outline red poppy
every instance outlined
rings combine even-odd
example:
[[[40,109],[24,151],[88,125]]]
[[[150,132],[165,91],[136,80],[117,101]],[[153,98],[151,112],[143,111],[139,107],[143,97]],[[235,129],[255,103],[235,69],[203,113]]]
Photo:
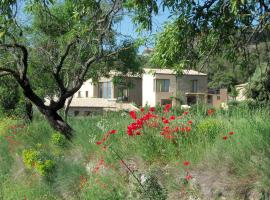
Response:
[[[164,124],[168,124],[169,122],[169,120],[168,119],[164,119],[163,122]]]
[[[165,136],[166,139],[173,139],[174,138],[173,135],[167,134]]]
[[[215,110],[213,109],[208,109],[207,112],[208,115],[210,116],[214,114]]]
[[[143,106],[140,110],[142,112],[146,111],[145,110]]]
[[[192,179],[192,176],[188,174],[187,176],[186,174],[186,180],[188,181]]]
[[[162,111],[166,112],[170,112],[169,111],[172,106],[171,104],[167,104],[164,106],[164,110]]]
[[[228,136],[223,136],[223,140],[227,140],[228,138]]]
[[[175,127],[174,130],[174,132],[178,132],[179,131],[179,127]]]
[[[175,116],[170,116],[169,120],[170,119],[171,120],[175,120]]]
[[[190,120],[186,123],[191,124],[193,123],[192,120]]]
[[[150,107],[149,111],[151,112],[155,112],[155,107]]]
[[[185,127],[182,127],[180,128],[181,132],[185,132]]]
[[[187,111],[184,111],[183,114],[186,115],[190,112]]]
[[[189,126],[188,126],[185,128],[186,132],[190,132],[191,131],[191,127]]]
[[[137,130],[136,135],[141,135],[141,133],[142,132],[138,131]]]
[[[166,126],[162,128],[162,130],[167,131],[169,131],[169,126]]]
[[[181,119],[183,118],[183,116],[179,116],[176,118]]]
[[[235,133],[232,131],[228,133],[230,134],[228,135],[233,135]]]
[[[190,162],[188,161],[184,161],[183,164],[185,166],[189,166],[190,164]]]
[[[112,134],[116,134],[118,132],[115,130],[110,130],[110,132],[108,133]]]
[[[136,120],[137,119],[136,112],[134,111],[130,111],[129,113],[132,118],[132,119]]]
[[[104,142],[101,141],[96,142],[97,145],[100,145]]]

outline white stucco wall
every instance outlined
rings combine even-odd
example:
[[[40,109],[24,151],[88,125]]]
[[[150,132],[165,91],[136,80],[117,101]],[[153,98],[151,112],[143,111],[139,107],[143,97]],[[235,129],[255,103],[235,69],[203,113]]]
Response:
[[[142,96],[143,102],[143,106],[147,105],[154,106],[156,105],[156,96],[154,90],[154,76],[150,74],[143,74],[142,79],[142,90],[143,94]]]
[[[78,94],[80,90],[80,93],[81,91],[81,98],[86,98],[86,91],[88,91],[88,98],[94,97],[94,88],[92,83],[90,79],[85,82],[84,83],[78,92],[77,90],[76,94],[75,92],[74,98],[78,98]]]

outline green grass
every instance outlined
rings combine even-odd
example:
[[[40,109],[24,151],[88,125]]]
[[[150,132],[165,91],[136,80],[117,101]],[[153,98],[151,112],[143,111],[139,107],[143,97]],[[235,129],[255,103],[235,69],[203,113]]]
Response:
[[[179,192],[186,185],[181,182],[185,177],[185,168],[182,163],[186,160],[190,162],[188,169],[192,172],[208,171],[212,173],[224,170],[228,172],[226,176],[217,178],[228,178],[232,180],[232,184],[236,184],[237,188],[256,188],[260,191],[269,192],[270,184],[270,122],[268,109],[262,109],[234,108],[228,111],[218,111],[212,116],[206,116],[206,108],[200,107],[191,110],[192,115],[176,122],[183,123],[190,119],[193,121],[191,132],[185,136],[181,133],[177,133],[174,143],[160,135],[160,128],[153,128],[143,127],[143,135],[131,137],[126,134],[127,126],[133,121],[126,112],[110,112],[89,117],[70,118],[69,122],[75,130],[75,136],[72,143],[69,142],[63,146],[55,145],[52,141],[51,137],[55,132],[42,117],[38,116],[35,121],[24,128],[16,129],[16,134],[12,133],[10,126],[21,122],[8,119],[2,119],[0,126],[0,199],[58,199],[132,199],[137,195],[140,188],[133,178],[135,189],[130,186],[130,174],[121,163],[121,158],[126,163],[137,168],[134,172],[138,178],[141,172],[157,175],[158,179],[169,195]],[[29,148],[41,151],[46,151],[49,157],[56,162],[56,167],[52,177],[41,176],[34,168],[26,168],[22,160],[22,151]],[[101,140],[106,132],[113,129],[118,130],[117,134],[111,135],[105,144],[110,146],[104,151],[101,146],[96,145],[96,142]],[[106,167],[101,167],[97,173],[92,172],[102,158],[106,164]],[[167,114],[179,116],[183,112],[176,109]],[[12,141],[7,141],[6,136],[13,135]],[[227,134],[231,131],[235,132],[231,137]],[[225,135],[229,136],[227,140],[221,139]],[[161,109],[158,114],[162,114]]]

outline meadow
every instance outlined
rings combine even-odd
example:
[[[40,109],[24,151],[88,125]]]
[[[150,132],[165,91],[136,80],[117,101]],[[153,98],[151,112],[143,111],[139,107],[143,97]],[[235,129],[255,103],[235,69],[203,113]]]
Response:
[[[65,140],[63,136],[51,129],[47,122],[40,115],[36,114],[33,123],[25,124],[18,119],[10,117],[2,117],[0,124],[0,199],[7,200],[23,200],[49,199],[53,200],[72,199],[114,200],[119,199],[250,199],[269,199],[270,187],[270,110],[264,107],[233,106],[226,110],[216,110],[202,106],[196,106],[187,111],[167,105],[163,107],[144,108],[136,112],[107,112],[87,117],[69,118],[69,122],[75,130],[75,136],[71,142]]]

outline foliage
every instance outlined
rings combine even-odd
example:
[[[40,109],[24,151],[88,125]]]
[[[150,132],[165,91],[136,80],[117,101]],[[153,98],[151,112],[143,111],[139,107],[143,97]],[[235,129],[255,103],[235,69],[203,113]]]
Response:
[[[247,87],[248,95],[249,96],[259,102],[267,103],[270,99],[269,91],[270,85],[270,73],[268,65],[258,66],[252,77],[251,81]]]
[[[0,79],[0,107],[2,111],[8,114],[13,114],[11,113],[15,111],[17,105],[18,105],[20,98],[20,94],[18,86],[10,77],[4,77]],[[14,89],[11,89],[12,88]]]
[[[55,145],[62,147],[65,146],[66,142],[66,140],[64,136],[62,134],[58,133],[53,133],[55,134],[52,134],[51,138],[51,142]]]
[[[54,172],[55,166],[56,165],[54,161],[48,158],[48,157],[44,152],[37,150],[31,149],[27,149],[29,150],[25,150],[22,152],[23,160],[26,166],[31,169],[32,168],[33,168],[41,175],[47,177],[52,176],[50,175]]]
[[[143,184],[143,185],[145,189],[146,190],[142,192],[142,199],[149,199],[149,197],[154,200],[166,200],[167,198],[167,194],[166,189],[161,186],[156,175],[152,174],[148,176]]]
[[[25,194],[27,199],[62,199],[62,194],[71,199],[126,199],[129,193],[133,191],[130,179],[134,178],[122,163],[126,163],[136,174],[148,174],[156,176],[145,184],[145,188],[151,193],[162,198],[166,196],[170,197],[184,187],[189,188],[193,186],[191,179],[201,180],[196,177],[208,172],[214,175],[214,180],[228,180],[230,189],[236,192],[248,187],[256,187],[260,191],[269,192],[269,132],[270,124],[268,118],[270,110],[266,107],[258,107],[236,106],[225,112],[218,110],[211,117],[207,113],[207,108],[190,110],[185,116],[182,110],[173,108],[164,113],[164,107],[155,108],[154,114],[168,118],[174,115],[176,119],[169,122],[168,126],[181,125],[182,123],[187,127],[189,119],[193,121],[189,132],[178,132],[172,140],[160,134],[161,130],[165,126],[161,118],[158,118],[158,124],[154,124],[155,117],[145,123],[140,135],[127,136],[127,126],[136,121],[124,112],[104,112],[103,114],[86,117],[69,118],[70,122],[78,134],[67,148],[61,148],[61,153],[55,152],[56,147],[52,143],[51,133],[53,132],[48,123],[40,116],[35,117],[34,122],[13,132],[14,125],[18,126],[20,122],[9,120],[2,120],[0,126],[1,135],[0,156],[4,162],[0,162],[0,176],[1,180],[0,194],[6,199],[20,199]],[[41,181],[35,172],[46,174],[51,166],[51,161],[55,162],[52,170],[53,178],[51,182]],[[150,108],[146,107],[144,111],[135,112],[138,119],[144,116]],[[22,164],[20,160],[21,155],[26,166],[30,166],[31,170],[22,170]],[[111,133],[103,144],[97,145],[96,142],[101,141],[107,133]],[[185,195],[195,192],[188,189]],[[11,135],[16,145],[8,139]],[[38,168],[31,166],[39,162]],[[210,189],[213,184],[207,182]],[[119,154],[120,158],[116,156],[114,152]],[[222,138],[227,135],[226,141]],[[135,182],[137,188],[139,183]],[[185,118],[177,119],[181,116]],[[243,197],[241,193],[239,199]],[[236,191],[235,188],[241,188]],[[190,174],[186,174],[187,170]]]
[[[218,132],[220,130],[225,127],[223,125],[219,120],[210,118],[206,118],[206,119],[197,124],[196,131],[199,136],[200,134],[208,139],[212,139],[213,140]]]

